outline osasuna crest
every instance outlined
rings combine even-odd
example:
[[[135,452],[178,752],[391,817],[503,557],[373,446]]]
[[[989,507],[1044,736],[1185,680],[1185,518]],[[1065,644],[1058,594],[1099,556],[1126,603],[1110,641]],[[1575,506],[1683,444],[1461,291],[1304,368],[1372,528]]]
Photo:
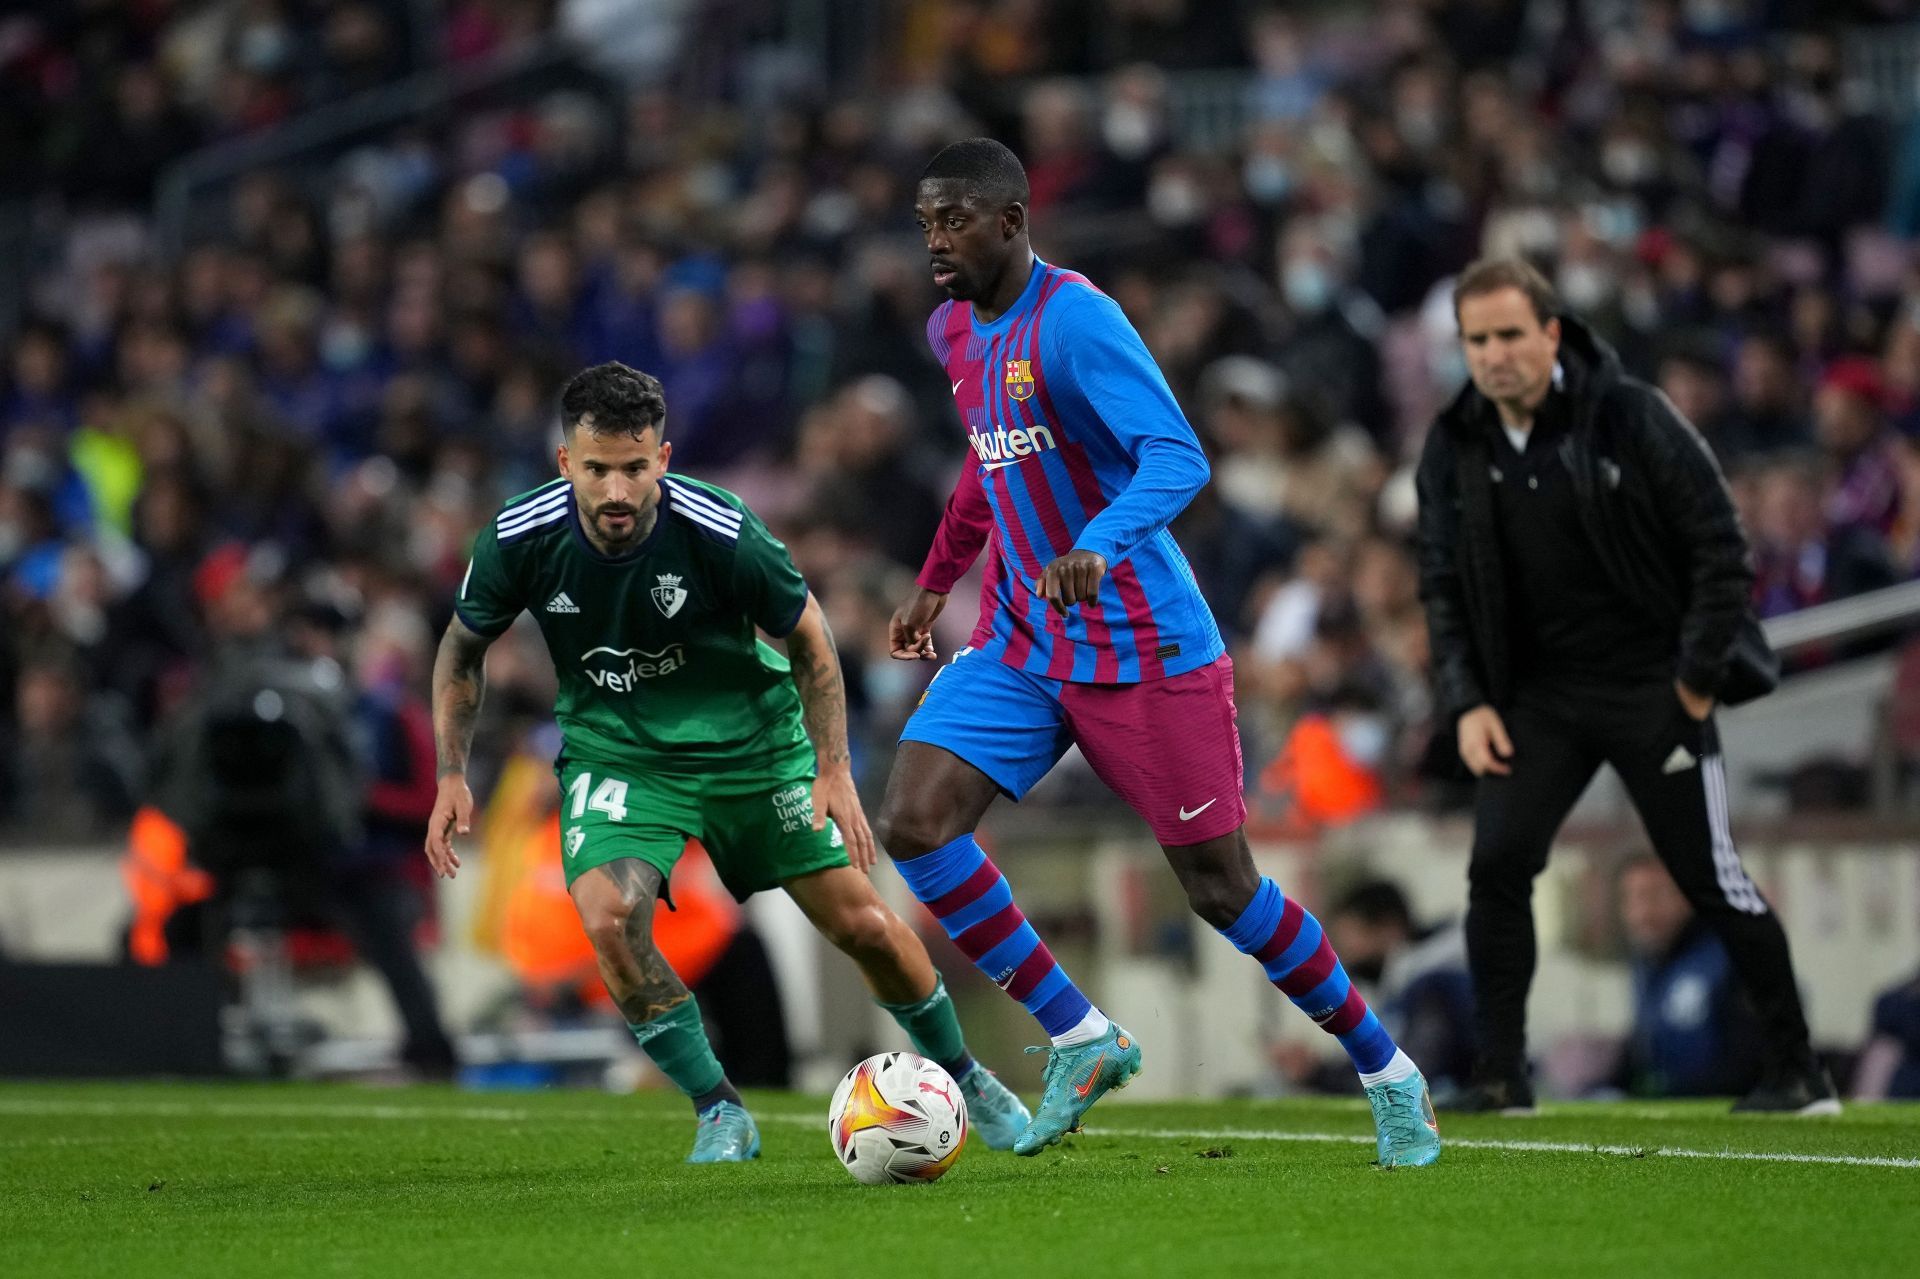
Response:
[[[670,574],[659,574],[657,578],[657,584],[651,591],[652,599],[667,618],[673,618],[684,604],[689,594],[680,584],[682,580],[681,576]]]
[[[1030,360],[1006,360],[1005,386],[1008,396],[1017,401],[1025,401],[1033,395],[1035,387],[1035,380],[1030,370]]]

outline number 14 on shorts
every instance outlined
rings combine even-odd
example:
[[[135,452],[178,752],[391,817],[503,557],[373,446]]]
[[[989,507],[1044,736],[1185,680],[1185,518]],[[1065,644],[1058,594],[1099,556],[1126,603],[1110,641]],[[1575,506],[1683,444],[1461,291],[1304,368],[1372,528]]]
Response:
[[[623,822],[627,816],[627,799],[629,784],[625,781],[610,777],[602,778],[596,787],[591,774],[584,772],[576,777],[568,787],[571,820],[578,822],[591,810],[603,813],[613,822]]]

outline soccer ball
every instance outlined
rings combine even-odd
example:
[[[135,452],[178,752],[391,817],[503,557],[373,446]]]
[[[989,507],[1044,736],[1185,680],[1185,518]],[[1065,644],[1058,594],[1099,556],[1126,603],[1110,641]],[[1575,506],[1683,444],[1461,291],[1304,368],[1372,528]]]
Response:
[[[856,1180],[871,1185],[933,1181],[947,1172],[959,1158],[967,1133],[966,1103],[954,1079],[936,1063],[909,1052],[891,1052],[870,1057],[853,1068],[840,1082],[829,1105],[829,1135],[835,1154]]]

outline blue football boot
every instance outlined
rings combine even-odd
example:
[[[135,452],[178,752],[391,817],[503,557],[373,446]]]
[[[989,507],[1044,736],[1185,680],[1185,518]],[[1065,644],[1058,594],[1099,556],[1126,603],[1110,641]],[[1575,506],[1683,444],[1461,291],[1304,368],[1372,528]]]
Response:
[[[1122,1087],[1141,1071],[1141,1050],[1133,1037],[1115,1022],[1103,1036],[1079,1045],[1052,1048],[1044,1075],[1045,1088],[1039,1111],[1012,1146],[1016,1155],[1031,1156],[1079,1128],[1083,1115],[1108,1091]],[[1030,1047],[1029,1053],[1044,1050]]]
[[[983,1065],[976,1062],[959,1084],[966,1103],[968,1120],[988,1147],[995,1150],[1010,1150],[1031,1121],[1030,1112],[1018,1096]]]
[[[692,1164],[742,1162],[758,1158],[761,1152],[760,1136],[752,1117],[742,1106],[730,1101],[723,1101],[699,1114],[694,1148],[685,1162]]]
[[[1395,1082],[1378,1084],[1365,1089],[1377,1130],[1377,1163],[1382,1168],[1429,1166],[1440,1157],[1441,1144],[1434,1110],[1424,1078],[1417,1072],[1409,1078]]]

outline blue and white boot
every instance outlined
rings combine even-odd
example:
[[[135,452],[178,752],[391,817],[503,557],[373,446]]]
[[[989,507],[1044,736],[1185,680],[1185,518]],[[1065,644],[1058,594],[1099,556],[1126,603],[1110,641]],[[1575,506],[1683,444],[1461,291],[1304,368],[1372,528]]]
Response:
[[[743,1162],[758,1158],[761,1152],[761,1142],[757,1127],[749,1113],[742,1106],[730,1101],[723,1101],[699,1114],[695,1145],[685,1162],[692,1164]]]
[[[1028,1053],[1049,1051],[1049,1059],[1044,1073],[1045,1087],[1038,1115],[1025,1128],[1012,1148],[1017,1155],[1031,1156],[1063,1139],[1070,1132],[1078,1129],[1087,1110],[1108,1092],[1125,1086],[1141,1069],[1142,1055],[1138,1044],[1128,1032],[1114,1022],[1103,1035],[1087,1043],[1067,1047],[1029,1048]]]
[[[966,1105],[969,1122],[989,1148],[995,1150],[1010,1150],[1031,1121],[1030,1111],[1016,1094],[983,1065],[976,1062],[959,1083]]]
[[[1416,1071],[1412,1076],[1398,1081],[1378,1084],[1365,1089],[1377,1130],[1377,1163],[1382,1168],[1417,1167],[1433,1165],[1440,1157],[1441,1146],[1436,1117],[1424,1077]]]

